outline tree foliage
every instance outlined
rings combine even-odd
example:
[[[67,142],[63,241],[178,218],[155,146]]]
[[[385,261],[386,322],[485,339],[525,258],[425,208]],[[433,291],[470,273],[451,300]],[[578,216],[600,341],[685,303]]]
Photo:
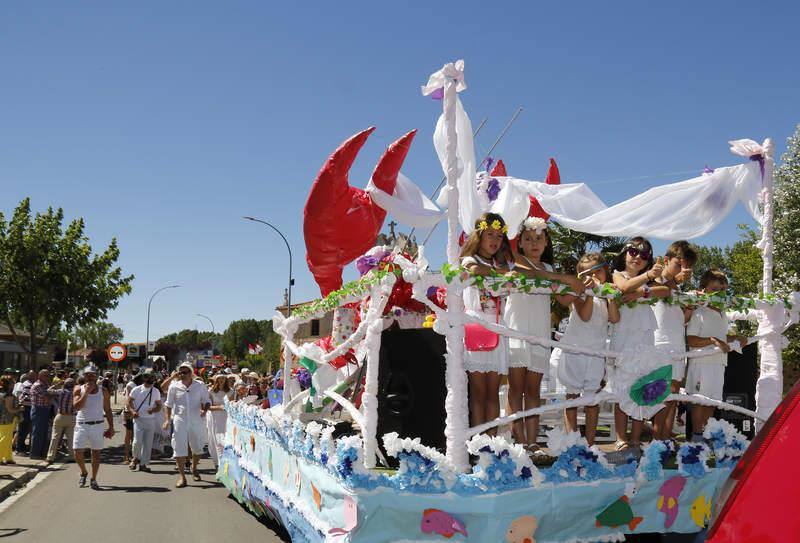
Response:
[[[219,351],[219,347],[221,343],[222,335],[207,331],[199,331],[195,329],[184,329],[179,332],[168,334],[157,341],[176,345],[178,349],[187,351],[200,350],[214,350],[216,355]]]
[[[776,291],[782,294],[787,294],[793,291],[800,291],[800,124],[787,142],[787,150],[781,158],[781,163],[775,172],[774,209],[774,282]],[[794,325],[786,334],[789,340],[788,348],[784,350],[785,390],[792,386],[800,377],[800,330]]]
[[[33,366],[33,356],[41,346],[52,341],[62,325],[68,329],[91,324],[105,319],[109,310],[116,307],[120,298],[130,292],[133,276],[123,276],[122,270],[115,265],[120,255],[115,238],[101,254],[94,254],[84,231],[84,222],[82,217],[71,222],[64,228],[64,214],[62,209],[48,208],[46,212],[32,216],[30,200],[26,198],[17,207],[10,221],[0,212],[0,320],[11,329],[16,342],[29,354],[29,365]]]

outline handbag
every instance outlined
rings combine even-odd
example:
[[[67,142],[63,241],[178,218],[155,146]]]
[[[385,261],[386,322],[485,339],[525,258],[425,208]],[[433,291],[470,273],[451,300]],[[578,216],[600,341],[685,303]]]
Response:
[[[464,341],[465,347],[468,351],[477,352],[485,352],[495,350],[499,344],[499,334],[491,331],[479,324],[475,323],[469,323],[465,325],[465,336]],[[495,298],[496,316],[496,322],[499,322],[499,311],[500,303],[499,298]]]

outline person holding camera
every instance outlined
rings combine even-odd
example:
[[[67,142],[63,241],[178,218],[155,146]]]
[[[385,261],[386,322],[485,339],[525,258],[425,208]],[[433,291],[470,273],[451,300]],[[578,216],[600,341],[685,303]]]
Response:
[[[99,469],[101,452],[103,448],[103,438],[112,438],[115,433],[109,391],[99,386],[97,379],[97,368],[91,365],[84,368],[83,373],[85,384],[76,386],[73,395],[73,407],[77,411],[73,447],[75,458],[80,470],[79,486],[84,488],[88,474],[85,464],[84,455],[84,449],[91,449],[91,466],[92,470],[90,484],[92,489],[99,490],[99,486],[96,480]],[[104,431],[103,427],[104,417],[108,423],[108,429]]]
[[[130,416],[133,422],[133,457],[129,466],[132,471],[138,467],[139,471],[150,472],[149,466],[153,441],[156,429],[156,413],[161,410],[161,392],[154,386],[155,374],[151,368],[144,370],[142,383],[132,389],[128,395],[127,405]]]
[[[205,416],[211,404],[208,390],[202,381],[194,378],[193,367],[190,363],[184,362],[179,366],[176,378],[169,386],[165,403],[166,419],[163,425],[164,429],[168,429],[171,419],[173,426],[172,445],[178,466],[178,473],[179,477],[175,488],[183,488],[187,484],[184,472],[185,465],[188,457],[188,447],[192,449],[192,460],[191,469],[193,480],[200,481],[198,469],[199,455],[206,443],[206,431]]]

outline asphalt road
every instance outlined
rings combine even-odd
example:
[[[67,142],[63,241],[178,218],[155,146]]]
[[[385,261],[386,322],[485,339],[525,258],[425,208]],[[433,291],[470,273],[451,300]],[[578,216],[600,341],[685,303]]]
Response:
[[[202,482],[194,482],[188,476],[188,487],[175,489],[176,474],[172,460],[158,460],[151,462],[152,473],[132,472],[122,462],[122,435],[117,433],[106,452],[98,475],[99,491],[78,487],[79,470],[74,462],[59,466],[55,464],[44,478],[40,475],[9,504],[0,503],[0,508],[7,507],[0,515],[0,538],[13,543],[73,542],[102,541],[106,543],[129,543],[137,541],[174,542],[258,541],[267,543],[287,541],[276,534],[278,528],[264,524],[228,496],[228,490],[214,479],[212,462],[205,457],[200,464]],[[123,427],[117,420],[115,428]]]

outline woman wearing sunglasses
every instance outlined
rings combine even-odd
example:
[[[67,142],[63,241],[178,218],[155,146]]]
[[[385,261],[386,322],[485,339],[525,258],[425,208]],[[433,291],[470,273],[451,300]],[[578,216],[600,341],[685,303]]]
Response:
[[[610,346],[611,350],[622,351],[636,348],[641,345],[653,346],[657,322],[651,306],[646,304],[625,305],[638,299],[659,298],[668,296],[670,292],[669,287],[650,285],[662,275],[663,265],[660,257],[654,262],[652,245],[643,237],[634,237],[628,241],[623,250],[616,258],[614,264],[613,283],[623,294],[619,322],[613,325]],[[629,448],[639,451],[643,420],[633,415],[630,440],[627,435],[628,416],[616,403],[615,408],[615,428],[617,436],[616,449],[620,451]]]

